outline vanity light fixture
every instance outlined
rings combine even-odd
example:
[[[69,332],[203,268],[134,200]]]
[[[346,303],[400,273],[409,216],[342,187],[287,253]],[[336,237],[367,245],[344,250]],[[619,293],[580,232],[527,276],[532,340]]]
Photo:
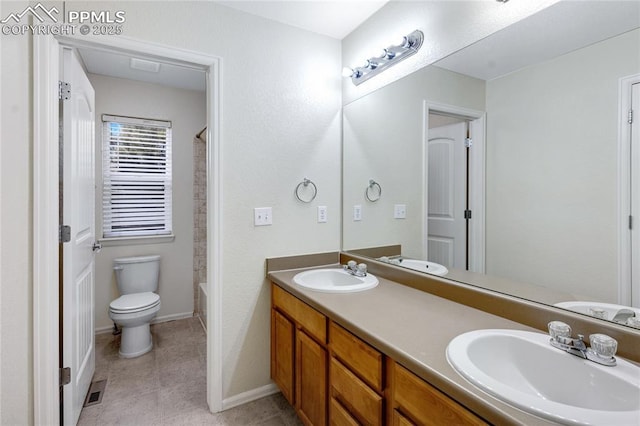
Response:
[[[382,50],[379,54],[368,59],[363,65],[353,68],[344,67],[342,76],[349,77],[356,86],[377,74],[416,53],[423,44],[424,36],[421,30],[416,30],[406,36],[402,37],[400,44],[390,46]]]

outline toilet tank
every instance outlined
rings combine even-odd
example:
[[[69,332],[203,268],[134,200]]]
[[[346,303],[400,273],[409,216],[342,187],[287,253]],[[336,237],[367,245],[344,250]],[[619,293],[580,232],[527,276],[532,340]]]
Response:
[[[117,258],[113,260],[113,266],[115,273],[118,288],[121,295],[134,293],[149,292],[156,292],[158,288],[159,273],[160,265],[160,255],[143,256]]]

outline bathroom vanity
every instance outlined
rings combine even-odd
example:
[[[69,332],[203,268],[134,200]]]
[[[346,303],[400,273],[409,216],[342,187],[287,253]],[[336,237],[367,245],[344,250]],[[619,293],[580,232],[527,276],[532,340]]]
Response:
[[[508,329],[541,332],[549,319],[560,319],[572,323],[576,329],[588,333],[602,325],[592,320],[543,306],[528,306],[526,301],[494,300],[490,303],[482,299],[506,297],[469,288],[458,288],[450,282],[378,263],[369,263],[370,270],[381,281],[377,287],[362,292],[337,294],[312,291],[295,284],[292,278],[310,264],[298,270],[292,265],[267,269],[272,293],[271,326],[271,376],[306,424],[380,424],[399,425],[422,424],[555,424],[519,410],[479,390],[460,376],[446,360],[446,347],[453,338],[465,332],[481,329]],[[635,340],[620,338],[620,352],[633,352],[637,349]],[[343,254],[336,263],[318,267],[338,267],[351,257]],[[448,294],[440,294],[440,285],[448,287]],[[617,327],[612,325],[607,332],[614,335]]]
[[[337,321],[315,309],[284,289],[285,285],[272,283],[272,309],[271,313],[272,333],[271,370],[273,379],[282,391],[284,396],[295,408],[305,423],[314,425],[333,424],[355,425],[360,424],[380,425],[385,424],[426,424],[430,421],[440,424],[461,424],[476,425],[487,424],[483,420],[444,394],[388,356],[341,326]]]

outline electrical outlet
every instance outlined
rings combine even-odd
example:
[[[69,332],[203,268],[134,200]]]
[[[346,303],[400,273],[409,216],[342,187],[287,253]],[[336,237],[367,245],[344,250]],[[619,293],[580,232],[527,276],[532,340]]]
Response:
[[[398,204],[394,205],[394,218],[397,219],[405,219],[406,217],[406,205],[404,204]]]
[[[362,209],[361,205],[354,205],[353,210],[353,221],[361,221],[362,219]]]
[[[318,206],[317,209],[317,219],[318,223],[326,223],[327,221],[327,207],[325,206]]]
[[[272,225],[272,207],[263,207],[261,208],[254,208],[254,226],[263,226]]]

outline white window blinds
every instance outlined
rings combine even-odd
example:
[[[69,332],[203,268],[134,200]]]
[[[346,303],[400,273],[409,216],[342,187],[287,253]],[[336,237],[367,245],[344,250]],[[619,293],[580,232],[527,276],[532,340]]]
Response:
[[[172,233],[172,207],[171,122],[103,115],[103,234],[104,238],[167,235]]]

